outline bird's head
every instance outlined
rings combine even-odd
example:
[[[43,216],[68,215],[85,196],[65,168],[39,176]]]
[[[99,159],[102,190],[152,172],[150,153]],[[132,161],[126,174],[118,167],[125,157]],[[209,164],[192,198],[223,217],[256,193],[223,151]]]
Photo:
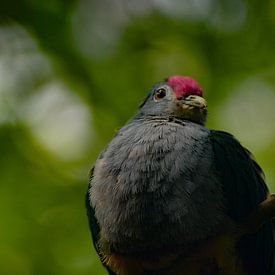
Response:
[[[206,101],[203,97],[203,92],[201,88],[197,82],[190,77],[184,76],[173,76],[168,78],[165,82],[158,83],[153,87],[148,96],[140,107],[139,114],[145,116],[172,116],[180,119],[187,120],[197,123],[201,124],[205,124],[207,116],[207,105]]]

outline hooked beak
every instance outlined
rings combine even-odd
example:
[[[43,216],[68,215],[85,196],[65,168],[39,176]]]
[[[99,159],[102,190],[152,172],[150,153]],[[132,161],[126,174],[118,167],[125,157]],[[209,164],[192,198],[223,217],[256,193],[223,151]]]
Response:
[[[203,97],[196,95],[189,95],[188,97],[181,99],[180,100],[181,103],[188,106],[200,109],[206,109],[207,105],[206,101]]]

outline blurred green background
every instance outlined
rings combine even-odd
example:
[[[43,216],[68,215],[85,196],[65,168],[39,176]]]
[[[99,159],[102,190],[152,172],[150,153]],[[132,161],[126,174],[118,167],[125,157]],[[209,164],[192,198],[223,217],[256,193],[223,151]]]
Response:
[[[275,191],[275,27],[275,1],[237,0],[104,0],[100,1],[86,0],[1,0],[0,9],[0,212],[0,274],[40,275],[45,274],[83,275],[87,274],[106,274],[99,262],[92,247],[85,213],[84,200],[89,170],[99,153],[120,127],[132,116],[154,82],[175,74],[191,75],[202,84],[209,106],[209,127],[230,131],[247,147],[252,151],[265,171],[267,180],[271,190]]]

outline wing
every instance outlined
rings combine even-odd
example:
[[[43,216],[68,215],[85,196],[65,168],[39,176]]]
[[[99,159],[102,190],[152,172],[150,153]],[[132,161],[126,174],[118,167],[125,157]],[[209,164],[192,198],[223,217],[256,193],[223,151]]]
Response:
[[[85,197],[86,203],[86,207],[89,224],[89,226],[91,233],[92,238],[95,249],[100,258],[101,262],[103,262],[102,261],[98,245],[100,230],[100,229],[99,225],[95,216],[95,212],[90,200],[90,194],[89,196],[90,189],[90,185],[92,181],[93,176],[94,166],[91,170],[90,177],[90,179],[87,192],[86,193],[86,199]],[[110,275],[116,275],[115,273],[111,271],[108,267],[105,266],[105,267]]]
[[[258,204],[265,199],[268,193],[268,189],[264,181],[262,170],[259,166],[253,159],[251,154],[247,149],[243,148],[237,140],[231,135],[227,133],[219,131],[211,131],[210,136],[215,156],[216,167],[220,175],[223,186],[228,214],[233,219],[238,222],[243,221],[251,211],[255,209]],[[271,274],[273,254],[272,226],[271,221],[263,226],[257,233],[243,237],[238,243],[237,248],[239,255],[243,261],[250,275]]]

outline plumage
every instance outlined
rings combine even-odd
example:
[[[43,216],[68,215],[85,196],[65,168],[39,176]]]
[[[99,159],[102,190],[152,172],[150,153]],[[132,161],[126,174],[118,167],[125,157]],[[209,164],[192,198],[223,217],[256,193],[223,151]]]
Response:
[[[86,199],[86,204],[90,227],[95,248],[110,274],[160,274],[182,274],[189,275],[207,274],[250,275],[271,274],[273,251],[271,222],[267,222],[256,232],[247,234],[241,225],[260,203],[267,198],[268,192],[260,168],[252,158],[250,153],[230,134],[205,128],[204,124],[207,115],[206,103],[202,98],[201,87],[191,78],[176,76],[156,85],[146,99],[133,119],[122,128],[99,157],[92,171]]]
[[[221,180],[224,190],[224,195],[226,199],[227,205],[226,209],[229,216],[237,222],[243,221],[257,206],[261,202],[267,198],[268,190],[263,177],[263,173],[261,169],[253,159],[251,154],[247,149],[243,148],[237,140],[231,135],[227,133],[219,131],[213,131],[211,136],[217,168],[221,175]],[[243,260],[246,267],[251,275],[256,274],[269,274],[273,263],[273,241],[271,240],[272,230],[272,225],[270,220],[263,227],[260,231],[254,234],[243,237],[237,245],[237,250]]]

